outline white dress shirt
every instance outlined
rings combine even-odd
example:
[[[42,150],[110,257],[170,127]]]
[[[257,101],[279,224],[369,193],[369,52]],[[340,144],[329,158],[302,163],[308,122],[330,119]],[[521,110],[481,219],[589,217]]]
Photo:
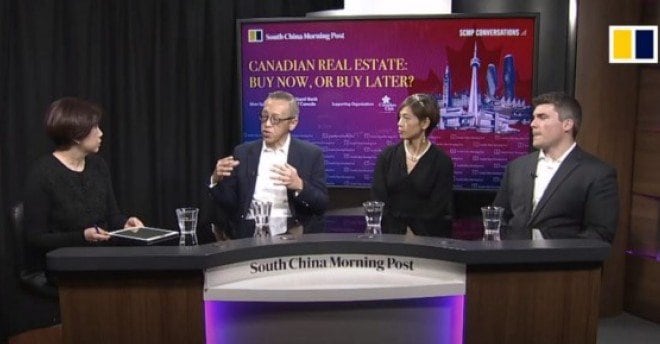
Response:
[[[286,185],[276,185],[274,178],[277,174],[270,170],[276,165],[286,165],[288,153],[292,135],[288,134],[284,144],[280,147],[273,149],[266,146],[265,141],[262,145],[258,168],[253,200],[264,201],[269,201],[273,204],[271,212],[270,223],[270,227],[271,235],[283,234],[287,230],[286,226],[287,218],[292,216],[289,208]]]
[[[576,142],[572,144],[566,152],[563,153],[562,156],[555,160],[545,155],[542,149],[539,153],[538,162],[534,181],[533,204],[533,212],[536,208],[537,204],[538,204],[551,180],[565,159],[576,146]],[[533,229],[532,232],[533,239],[543,239],[542,235],[539,229]]]

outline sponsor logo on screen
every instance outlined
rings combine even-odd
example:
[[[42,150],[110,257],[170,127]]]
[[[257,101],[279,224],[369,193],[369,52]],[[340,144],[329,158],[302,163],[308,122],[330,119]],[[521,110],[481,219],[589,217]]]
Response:
[[[658,26],[646,25],[648,26],[617,26],[613,25],[609,27],[609,63],[658,63]]]
[[[381,102],[379,103],[379,107],[384,108],[382,109],[386,112],[394,112],[395,108],[396,108],[396,104],[392,103],[392,99],[387,95],[385,95],[381,98]]]
[[[248,32],[248,42],[251,43],[259,43],[263,42],[263,30],[261,29],[249,29]]]

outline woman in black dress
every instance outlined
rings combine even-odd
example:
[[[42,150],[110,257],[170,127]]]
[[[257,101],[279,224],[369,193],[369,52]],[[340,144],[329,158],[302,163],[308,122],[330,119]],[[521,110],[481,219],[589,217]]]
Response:
[[[110,236],[107,231],[128,227],[144,226],[140,219],[123,215],[119,210],[115,198],[108,168],[104,160],[96,154],[99,150],[103,133],[99,127],[102,111],[96,104],[78,98],[62,98],[52,103],[46,115],[45,122],[46,131],[56,147],[53,152],[38,159],[32,168],[26,180],[26,192],[24,201],[26,238],[30,248],[30,265],[37,270],[43,270],[45,266],[45,253],[53,249],[63,247],[97,245],[108,240]]]
[[[374,198],[385,203],[382,224],[383,233],[405,234],[409,230],[418,235],[447,237],[451,235],[451,229],[453,177],[453,164],[448,155],[430,142],[427,138],[439,121],[439,112],[437,102],[434,97],[424,94],[414,94],[406,98],[398,108],[398,132],[401,142],[387,147],[380,153],[376,164],[372,188]]]

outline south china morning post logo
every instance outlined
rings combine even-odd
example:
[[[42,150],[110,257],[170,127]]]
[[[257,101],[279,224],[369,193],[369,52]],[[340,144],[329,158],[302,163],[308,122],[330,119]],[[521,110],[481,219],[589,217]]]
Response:
[[[649,25],[637,26],[623,26],[613,25],[609,27],[609,63],[658,63],[658,26]]]
[[[248,42],[251,43],[259,43],[263,42],[263,30],[261,29],[250,29],[247,31],[248,37]]]
[[[272,30],[260,28],[247,29],[247,39],[248,43],[259,43],[273,41],[320,41],[343,40],[347,38],[345,32],[336,32],[334,31],[326,32],[273,32]]]

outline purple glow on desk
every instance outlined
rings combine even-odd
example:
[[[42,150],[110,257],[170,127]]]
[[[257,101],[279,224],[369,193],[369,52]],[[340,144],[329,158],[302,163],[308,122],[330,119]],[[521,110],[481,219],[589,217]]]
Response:
[[[447,307],[451,313],[448,318],[445,324],[448,328],[447,330],[452,335],[448,338],[447,343],[463,343],[464,315],[464,307],[465,297],[462,295],[458,296],[443,297],[447,300]]]
[[[376,309],[380,306],[389,307],[402,307],[408,309],[418,309],[428,315],[430,310],[432,319],[426,318],[424,322],[433,330],[426,336],[434,338],[428,342],[443,344],[458,344],[463,342],[464,304],[464,295],[416,299],[370,301],[350,302],[284,303],[248,302],[205,301],[205,320],[206,342],[216,344],[228,344],[236,341],[236,329],[252,319],[257,319],[264,314],[275,314],[279,308],[284,312],[299,311],[308,312],[320,309],[322,313],[328,310],[337,310],[343,312],[352,309]],[[267,338],[270,333],[262,332],[263,336]]]

